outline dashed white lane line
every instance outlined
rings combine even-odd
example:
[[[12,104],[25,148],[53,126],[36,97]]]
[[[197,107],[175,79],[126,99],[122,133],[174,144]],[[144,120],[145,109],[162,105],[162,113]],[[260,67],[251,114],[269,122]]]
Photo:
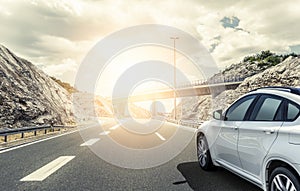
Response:
[[[110,131],[105,131],[103,132],[102,132],[98,135],[106,135],[110,134]]]
[[[81,144],[80,146],[90,146],[94,144],[101,139],[99,138],[94,138],[92,139],[91,139]]]
[[[118,124],[110,128],[110,130],[114,130],[120,127],[120,124]]]
[[[167,140],[161,135],[157,132],[154,133],[163,141]]]
[[[20,180],[21,181],[42,181],[59,169],[70,161],[74,158],[76,157],[74,156],[63,156],[59,157],[53,161],[44,166],[37,170],[25,177]]]

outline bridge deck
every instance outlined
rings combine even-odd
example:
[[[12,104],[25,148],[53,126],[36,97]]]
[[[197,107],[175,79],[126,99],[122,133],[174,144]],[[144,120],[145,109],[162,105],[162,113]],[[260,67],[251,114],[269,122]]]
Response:
[[[211,95],[215,96],[226,90],[232,89],[236,89],[241,83],[242,82],[226,82],[228,83],[211,84],[207,85],[203,85],[188,87],[180,88],[176,89],[176,97],[187,97],[196,96]],[[142,94],[130,96],[129,99],[125,97],[119,98],[114,98],[113,101],[114,103],[123,102],[138,102],[152,100],[166,99],[173,98],[174,96],[174,90],[160,90],[162,91],[153,92]]]

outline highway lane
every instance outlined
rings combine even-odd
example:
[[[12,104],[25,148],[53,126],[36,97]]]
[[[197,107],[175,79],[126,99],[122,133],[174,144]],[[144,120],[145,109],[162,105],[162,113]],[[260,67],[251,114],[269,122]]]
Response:
[[[157,167],[137,170],[118,167],[106,162],[93,153],[87,146],[79,146],[91,139],[98,139],[91,142],[92,146],[97,145],[104,146],[109,139],[113,139],[132,148],[150,148],[148,147],[162,144],[172,138],[178,130],[174,125],[168,123],[163,125],[160,129],[151,134],[140,137],[131,132],[132,129],[127,129],[117,125],[115,121],[108,121],[103,124],[101,129],[97,124],[80,132],[73,133],[6,152],[0,154],[0,190],[88,190],[232,190],[249,190],[254,191],[259,189],[253,185],[225,170],[219,169],[212,172],[204,172],[197,166],[194,142],[193,139],[184,150],[172,160],[164,164]],[[48,177],[41,181],[20,181],[20,180],[53,161],[62,156],[67,156],[74,157]],[[179,133],[192,133],[182,129]],[[161,139],[155,132],[158,132],[165,140]],[[135,130],[139,130],[137,126]]]

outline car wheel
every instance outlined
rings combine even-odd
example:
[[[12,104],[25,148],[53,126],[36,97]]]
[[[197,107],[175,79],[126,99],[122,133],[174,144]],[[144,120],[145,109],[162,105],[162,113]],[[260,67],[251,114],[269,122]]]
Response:
[[[201,133],[198,137],[197,144],[197,154],[198,160],[200,167],[204,170],[209,170],[213,169],[214,165],[213,165],[210,153],[208,144],[206,139],[204,135],[202,134]]]
[[[286,168],[282,167],[278,167],[272,172],[270,178],[270,182],[269,191],[300,191],[300,185],[299,181],[295,175],[291,171]]]

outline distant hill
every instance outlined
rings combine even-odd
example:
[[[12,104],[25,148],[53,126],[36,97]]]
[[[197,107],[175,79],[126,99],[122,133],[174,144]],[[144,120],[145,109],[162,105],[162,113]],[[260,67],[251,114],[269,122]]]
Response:
[[[104,98],[100,96],[96,96],[92,94],[81,92],[75,92],[77,93],[72,94],[73,101],[74,103],[75,115],[77,119],[82,120],[91,120],[96,118],[97,117],[113,117],[116,115],[120,116],[118,112],[114,110],[112,101]],[[131,103],[127,106],[131,113],[123,113],[125,118],[125,115],[129,115],[134,118],[150,118],[152,114],[148,111],[132,103]]]
[[[4,46],[0,45],[0,128],[6,127],[13,128],[32,125],[53,123],[58,124],[68,124],[74,122],[72,103],[70,99],[70,94],[55,81],[28,61],[17,56]]]
[[[62,81],[54,77],[51,77],[52,81],[53,80],[66,90],[70,93],[69,94],[75,93],[79,91],[76,89],[68,83]]]

